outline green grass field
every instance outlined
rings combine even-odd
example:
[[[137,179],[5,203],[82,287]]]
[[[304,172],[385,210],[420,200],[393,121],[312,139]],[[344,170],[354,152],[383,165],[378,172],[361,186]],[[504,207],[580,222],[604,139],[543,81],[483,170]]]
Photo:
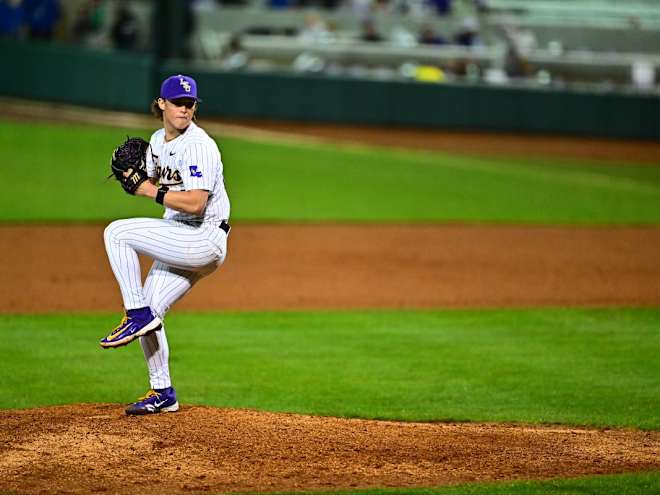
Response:
[[[504,421],[660,429],[660,308],[652,309],[522,309],[467,311],[380,311],[170,314],[167,323],[172,354],[171,369],[183,403],[355,417],[413,420]],[[542,157],[506,159],[479,158],[428,152],[387,151],[375,148],[263,143],[220,137],[234,221],[302,222],[455,222],[608,225],[635,224],[660,225],[660,167],[552,161]],[[0,197],[0,223],[45,222],[97,222],[123,217],[161,214],[155,203],[127,197],[113,181],[106,181],[109,153],[128,134],[148,137],[150,133],[114,128],[0,122],[0,144],[4,152],[3,169],[20,176]],[[114,351],[102,351],[97,342],[117,323],[115,314],[67,315],[0,315],[0,409],[83,402],[126,402],[144,393],[147,386],[144,360],[138,345]],[[637,494],[660,493],[660,472],[556,481],[452,487],[423,490],[366,490],[365,494],[455,495],[474,494]]]
[[[660,310],[630,310],[528,310],[316,312],[196,314],[172,314],[168,319],[168,335],[172,352],[171,368],[180,395],[186,403],[339,416],[407,420],[508,421],[650,428],[660,427],[660,343]],[[0,343],[0,376],[4,377],[0,393],[0,408],[21,408],[52,404],[129,401],[147,388],[142,352],[138,344],[120,350],[102,350],[97,342],[115,322],[116,315],[67,315],[11,316],[0,316],[3,339]],[[58,340],[66,334],[66,345],[47,345]],[[58,369],[58,385],[54,388],[52,369]]]
[[[596,224],[652,224],[660,222],[660,167],[600,165],[563,161],[559,164],[542,158],[516,159],[478,158],[427,152],[407,152],[364,147],[335,148],[329,145],[292,145],[250,142],[231,138],[219,138],[226,169],[226,180],[232,201],[232,219],[247,221],[327,221],[376,222],[391,221],[424,222],[431,221]],[[39,125],[0,121],[0,145],[5,153],[3,168],[23,177],[0,197],[0,221],[24,222],[65,221],[98,221],[130,216],[157,215],[159,208],[151,202],[129,198],[111,181],[106,182],[110,152],[128,134],[149,137],[149,131],[139,132],[115,128]]]
[[[530,495],[560,494],[565,495],[648,495],[660,493],[660,471],[648,473],[604,476],[544,481],[532,481],[509,483],[487,484],[473,484],[449,487],[422,489],[380,489],[353,491],[316,492],[302,492],[307,495],[324,495],[328,494],[339,495],[359,494],[365,495]],[[301,495],[301,492],[291,492],[297,495]]]

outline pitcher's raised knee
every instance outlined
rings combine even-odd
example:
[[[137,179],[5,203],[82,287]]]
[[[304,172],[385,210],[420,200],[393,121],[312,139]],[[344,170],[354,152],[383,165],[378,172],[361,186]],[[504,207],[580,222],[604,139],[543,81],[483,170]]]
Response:
[[[117,220],[112,222],[105,228],[104,233],[104,239],[106,246],[110,243],[115,243],[119,241],[119,235],[121,228],[126,226],[131,223],[129,219],[123,219],[121,220]]]

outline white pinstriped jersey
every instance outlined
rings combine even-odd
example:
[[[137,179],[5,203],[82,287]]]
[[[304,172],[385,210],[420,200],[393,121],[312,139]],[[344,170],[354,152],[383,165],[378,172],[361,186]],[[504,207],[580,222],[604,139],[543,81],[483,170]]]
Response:
[[[152,136],[150,142],[150,153],[147,153],[147,170],[149,177],[158,178],[161,185],[168,186],[171,191],[182,191],[200,189],[209,191],[209,196],[204,216],[200,217],[166,208],[163,218],[196,223],[220,224],[221,220],[228,220],[230,213],[230,203],[224,184],[223,165],[217,144],[202,128],[191,122],[186,132],[171,141],[165,142],[165,129],[157,130]]]

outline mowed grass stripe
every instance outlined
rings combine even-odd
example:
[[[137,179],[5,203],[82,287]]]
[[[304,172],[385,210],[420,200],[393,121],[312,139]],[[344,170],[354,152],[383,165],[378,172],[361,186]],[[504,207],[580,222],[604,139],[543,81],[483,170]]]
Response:
[[[315,312],[173,314],[166,320],[172,352],[171,370],[183,403],[350,417],[410,420],[502,421],[652,428],[660,427],[660,309],[540,310]],[[142,353],[138,344],[112,351],[99,349],[98,342],[116,323],[114,315],[82,315],[8,316],[0,316],[0,408],[17,408],[80,402],[129,402],[148,388]]]
[[[295,145],[220,137],[218,139],[226,167],[226,181],[232,201],[232,219],[248,221],[348,221],[353,222],[420,221],[604,224],[660,224],[660,167],[633,165],[623,166],[601,165],[531,157],[527,159],[478,158],[430,152],[415,152],[311,143]],[[81,222],[101,221],[128,216],[159,216],[161,209],[152,202],[128,197],[113,181],[105,181],[111,150],[129,134],[148,138],[151,131],[87,126],[64,126],[0,121],[0,144],[5,152],[4,167],[23,178],[0,197],[0,222],[68,221]]]
[[[287,492],[286,495],[377,495],[523,495],[545,495],[550,494],[573,495],[647,495],[660,493],[660,471],[653,472],[610,475],[540,481],[523,481],[508,483],[469,484],[432,488],[390,488],[347,491],[299,492]],[[272,495],[285,495],[284,492]]]
[[[628,171],[628,174],[617,173],[622,167],[625,171],[626,166],[617,165],[591,164],[587,162],[576,165],[574,161],[558,159],[552,162],[545,158],[524,161],[518,157],[509,159],[501,158],[486,159],[478,157],[464,157],[454,156],[449,160],[445,161],[446,166],[451,167],[490,174],[498,174],[513,177],[526,177],[534,180],[554,182],[559,185],[582,186],[651,194],[660,194],[660,167],[640,166]],[[420,152],[417,156],[433,164],[437,163],[440,154],[433,154],[426,152]]]

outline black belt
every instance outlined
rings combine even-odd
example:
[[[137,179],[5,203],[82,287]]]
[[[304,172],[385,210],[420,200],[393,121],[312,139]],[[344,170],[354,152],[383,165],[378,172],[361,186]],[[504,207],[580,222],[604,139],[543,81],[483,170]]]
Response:
[[[219,228],[222,229],[228,235],[231,229],[230,225],[225,221],[224,220],[220,223]]]

